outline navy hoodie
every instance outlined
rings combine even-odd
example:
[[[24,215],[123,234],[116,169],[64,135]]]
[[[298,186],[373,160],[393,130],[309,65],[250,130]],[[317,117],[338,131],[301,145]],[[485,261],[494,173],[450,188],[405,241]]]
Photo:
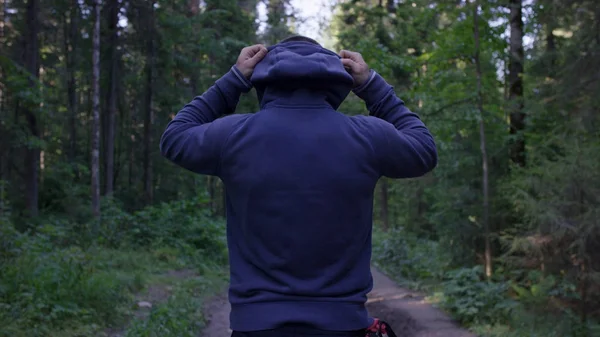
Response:
[[[352,91],[366,102],[370,115],[349,117],[335,110],[353,89],[353,80],[343,67],[338,55],[317,45],[296,41],[271,46],[249,81],[234,67],[203,94],[186,105],[167,126],[160,143],[161,153],[172,162],[196,173],[217,176],[223,181],[227,194],[227,232],[230,266],[231,329],[241,331],[271,329],[286,323],[305,324],[321,329],[346,331],[366,328],[371,322],[365,307],[366,295],[373,288],[370,270],[373,199],[374,189],[379,177],[404,178],[423,176],[437,165],[436,147],[431,134],[416,114],[409,111],[382,77],[372,70],[369,81]],[[261,109],[252,114],[233,114],[241,94],[249,91],[253,85],[256,89]]]

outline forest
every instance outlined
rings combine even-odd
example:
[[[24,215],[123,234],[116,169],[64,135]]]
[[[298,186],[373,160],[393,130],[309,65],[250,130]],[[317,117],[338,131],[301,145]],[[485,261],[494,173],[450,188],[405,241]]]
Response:
[[[350,49],[361,53],[369,66],[390,82],[409,108],[420,116],[434,135],[439,154],[438,168],[424,177],[407,180],[381,179],[377,187],[373,218],[373,264],[404,286],[429,294],[427,299],[479,336],[518,336],[600,337],[600,3],[596,0],[333,0],[323,2],[331,15],[320,19],[301,17],[292,0],[0,0],[0,336],[197,336],[204,326],[202,305],[206,297],[221,290],[227,281],[227,248],[225,238],[225,190],[220,180],[179,169],[161,156],[158,143],[166,125],[183,106],[231,68],[242,48],[255,43],[272,44],[299,31],[309,20],[318,21],[319,36],[311,36],[332,50]],[[351,115],[368,114],[363,102],[351,94],[338,110]],[[139,315],[140,297],[153,291],[164,298],[145,315]],[[259,110],[255,91],[242,96],[236,112],[243,113]]]

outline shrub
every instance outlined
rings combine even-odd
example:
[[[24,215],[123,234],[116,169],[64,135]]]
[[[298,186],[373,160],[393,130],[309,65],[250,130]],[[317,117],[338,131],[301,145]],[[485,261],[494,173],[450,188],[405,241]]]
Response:
[[[387,233],[376,233],[373,250],[373,259],[378,266],[393,276],[415,281],[434,281],[441,280],[451,263],[451,257],[444,253],[441,249],[439,243],[429,240],[417,238],[409,234],[402,229],[395,229]]]
[[[122,314],[116,309],[126,299],[125,286],[109,273],[95,271],[89,264],[90,257],[77,247],[43,252],[33,251],[24,253],[8,263],[4,263],[0,272],[0,281],[1,325],[33,328],[32,335],[47,335],[50,328],[59,329],[74,320],[84,323],[105,322],[115,322]]]
[[[512,312],[517,306],[516,302],[506,297],[509,286],[507,283],[490,281],[484,280],[483,269],[480,265],[472,268],[463,268],[454,270],[448,273],[447,279],[443,284],[443,290],[440,305],[462,323],[467,324],[493,324],[507,322]]]
[[[208,214],[206,210],[202,208],[203,204],[197,200],[186,200],[169,203],[165,203],[159,206],[147,208],[134,214],[129,225],[129,238],[132,244],[137,246],[168,247],[176,247],[188,252],[200,255],[204,258],[224,263],[226,255],[225,226],[222,221],[213,219]]]

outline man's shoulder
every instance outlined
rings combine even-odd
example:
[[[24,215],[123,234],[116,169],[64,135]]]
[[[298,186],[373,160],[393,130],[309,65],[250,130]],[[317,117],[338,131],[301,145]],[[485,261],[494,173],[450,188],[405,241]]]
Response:
[[[352,116],[348,116],[351,122],[357,125],[370,129],[379,129],[387,123],[389,124],[389,123],[379,118],[373,116],[365,115],[356,115]]]
[[[245,123],[253,114],[247,113],[243,114],[232,114],[220,117],[209,124],[213,134],[217,134],[223,137],[229,137],[229,135]]]
[[[224,116],[214,121],[214,122],[219,124],[222,126],[233,126],[238,125],[238,124],[243,122],[252,116],[254,114],[248,113],[242,113],[238,114],[232,114]]]

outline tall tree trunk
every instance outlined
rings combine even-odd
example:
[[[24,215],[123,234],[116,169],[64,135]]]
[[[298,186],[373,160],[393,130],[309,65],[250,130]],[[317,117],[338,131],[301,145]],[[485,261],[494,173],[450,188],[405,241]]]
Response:
[[[226,187],[224,183],[222,181],[221,185],[222,193],[222,217],[225,218],[226,218],[227,214],[227,196]]]
[[[288,0],[269,0],[267,3],[267,38],[269,43],[275,43],[280,40],[281,40],[291,34],[288,24],[288,17],[286,12],[286,8],[288,4]]]
[[[489,199],[488,162],[486,144],[484,116],[482,82],[482,74],[480,56],[480,43],[479,20],[479,15],[478,11],[479,5],[477,0],[475,0],[473,12],[474,28],[473,34],[475,46],[475,52],[474,59],[476,68],[477,84],[477,106],[480,114],[479,119],[480,145],[482,164],[483,209],[483,214],[482,218],[484,234],[485,250],[484,254],[485,264],[485,274],[489,279],[492,275],[492,268],[491,235],[489,219]]]
[[[209,203],[210,213],[213,217],[216,213],[216,207],[215,182],[215,178],[211,176],[207,176],[207,181],[209,197]]]
[[[510,133],[513,138],[510,150],[510,157],[512,162],[520,166],[525,166],[525,141],[524,136],[525,118],[523,100],[523,77],[524,68],[523,64],[524,60],[523,37],[522,0],[509,0],[510,8],[510,44],[509,73],[509,92],[510,114]]]
[[[380,215],[382,226],[382,230],[386,233],[389,229],[389,222],[388,199],[388,181],[384,176],[380,181]]]
[[[388,13],[395,13],[396,11],[396,5],[395,0],[387,0],[387,4],[386,6]]]
[[[91,161],[91,182],[92,204],[92,209],[94,216],[99,217],[100,213],[100,167],[99,158],[100,136],[100,0],[94,0],[94,21],[92,54],[93,62],[92,84],[93,92],[92,123]]]
[[[4,180],[7,179],[9,168],[7,161],[10,160],[10,157],[4,157],[4,153],[9,153],[11,147],[5,139],[7,132],[0,122],[0,200],[0,214],[2,214],[4,209],[4,203],[5,189]],[[6,5],[5,0],[0,0],[0,45],[5,46],[5,27],[6,15],[5,17]],[[4,119],[8,120],[8,114],[3,114],[8,112],[5,107],[6,95],[6,90],[4,87],[2,82],[0,82],[0,119]],[[0,66],[0,78],[4,78],[4,73]]]
[[[114,187],[114,166],[116,117],[117,101],[117,82],[119,77],[117,76],[118,58],[117,43],[118,45],[118,28],[117,28],[119,9],[119,0],[111,0],[109,3],[109,30],[110,66],[109,79],[108,102],[105,134],[105,187],[104,191],[106,195],[112,195]]]
[[[40,139],[38,120],[31,103],[25,102],[22,106],[22,112],[26,119],[30,134],[35,141],[31,142],[25,150],[25,177],[26,205],[30,216],[37,216],[39,211],[38,201],[40,148],[37,143]],[[29,82],[32,90],[36,90],[37,84],[35,80],[39,78],[39,46],[38,37],[40,22],[38,17],[39,9],[39,0],[29,0],[27,4],[26,15],[26,23],[24,63],[26,69],[32,78]]]
[[[75,76],[77,64],[77,49],[78,35],[79,7],[78,0],[72,0],[71,5],[69,18],[68,31],[66,26],[65,29],[65,48],[67,75],[67,89],[68,103],[67,101],[69,120],[69,139],[68,156],[69,162],[73,163],[77,154],[77,118],[78,100],[76,88],[77,85]]]
[[[6,34],[5,33],[5,29],[7,18],[7,11],[6,0],[0,0],[0,45],[5,45],[5,38]]]
[[[146,86],[144,107],[145,111],[144,126],[144,144],[143,171],[144,191],[146,204],[152,203],[153,199],[152,170],[152,164],[151,157],[153,145],[152,140],[153,108],[153,81],[154,59],[155,50],[154,45],[154,1],[150,1],[147,6],[146,39]]]
[[[256,18],[257,6],[258,1],[256,0],[238,0],[238,4],[241,9],[248,15],[253,18]]]
[[[200,0],[189,0],[188,4],[189,8],[188,17],[196,15],[198,13],[200,5]]]
[[[556,45],[555,38],[553,33],[554,27],[554,18],[547,14],[546,25],[546,54],[547,59],[546,66],[548,70],[548,76],[552,78],[556,75],[555,71],[556,65]]]

